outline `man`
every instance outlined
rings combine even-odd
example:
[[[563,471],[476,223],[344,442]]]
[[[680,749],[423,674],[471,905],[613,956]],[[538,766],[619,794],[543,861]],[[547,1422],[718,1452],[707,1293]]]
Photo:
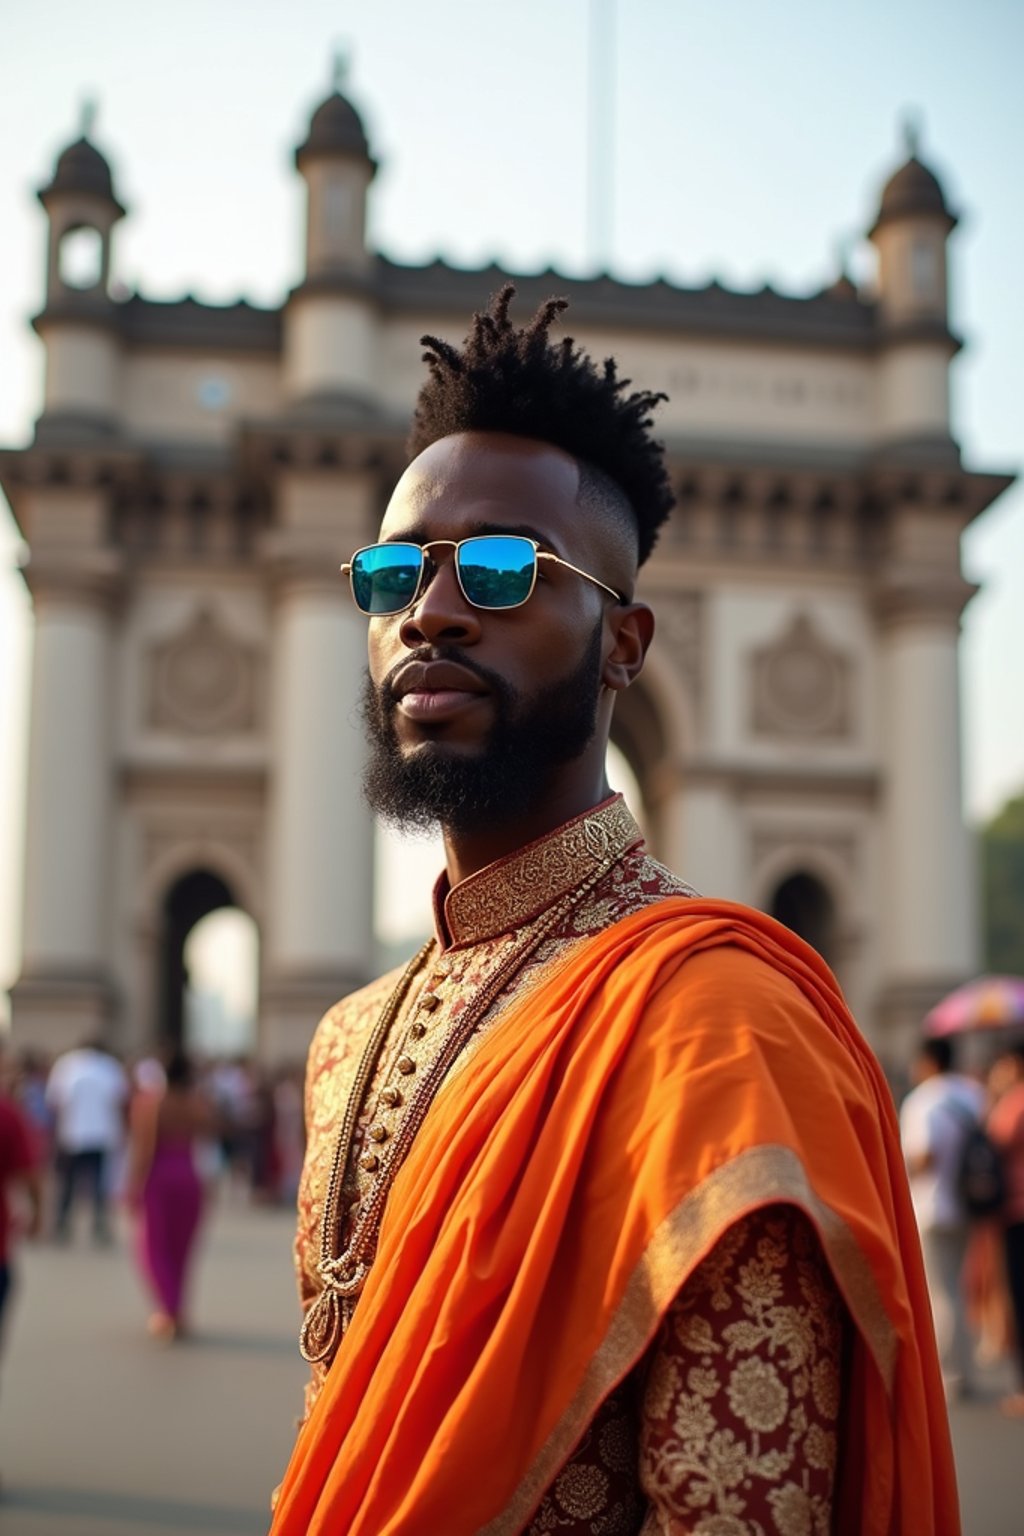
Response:
[[[93,1211],[93,1237],[98,1244],[109,1243],[108,1199],[113,1157],[123,1145],[130,1088],[125,1070],[97,1039],[65,1053],[54,1062],[47,1084],[46,1098],[55,1118],[54,1138],[59,1183],[57,1200],[56,1237],[65,1242],[70,1236],[72,1210],[77,1191],[84,1183],[90,1187]]]
[[[1019,1389],[1002,1400],[1003,1413],[1016,1418],[1024,1418],[1024,1043],[1018,1043],[1014,1048],[1003,1053],[993,1065],[989,1082],[997,1099],[988,1117],[988,1134],[1001,1153],[1006,1186],[1006,1201],[1002,1214],[1006,1277],[1014,1323],[1019,1376]]]
[[[963,1275],[969,1231],[967,1214],[957,1187],[961,1159],[969,1134],[984,1114],[985,1100],[982,1086],[953,1072],[953,1043],[947,1039],[927,1039],[920,1045],[912,1067],[913,1086],[900,1109],[900,1127],[915,1214],[918,1223],[946,1393],[953,1398],[970,1392],[972,1344],[967,1322]]]
[[[614,698],[639,675],[654,624],[633,586],[673,501],[649,414],[656,401],[549,333],[563,302],[551,299],[523,330],[509,320],[509,287],[475,321],[462,351],[431,337],[407,469],[391,498],[377,542],[347,562],[355,602],[370,616],[365,718],[372,752],[365,783],[372,808],[403,824],[441,823],[447,863],[434,891],[435,934],[409,967],[344,1000],[318,1026],[307,1073],[308,1152],[300,1191],[297,1254],[305,1314],[301,1348],[314,1367],[305,1422],[277,1501],[274,1533],[530,1533],[955,1532],[956,1498],[921,1269],[890,1099],[825,967],[805,946],[760,914],[701,899],[648,855],[635,821],[605,783],[605,757]]]

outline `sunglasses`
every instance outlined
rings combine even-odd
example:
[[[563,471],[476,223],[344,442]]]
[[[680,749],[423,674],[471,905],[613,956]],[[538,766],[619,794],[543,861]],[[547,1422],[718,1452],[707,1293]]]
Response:
[[[438,567],[428,551],[441,545],[454,549],[454,566],[460,590],[469,605],[486,610],[504,610],[519,607],[530,598],[536,584],[539,561],[548,561],[566,568],[602,589],[619,602],[627,601],[621,594],[559,556],[540,549],[535,540],[522,535],[484,534],[460,540],[433,540],[422,546],[411,542],[378,543],[360,549],[339,569],[349,576],[355,605],[365,614],[373,617],[397,615],[413,607]]]

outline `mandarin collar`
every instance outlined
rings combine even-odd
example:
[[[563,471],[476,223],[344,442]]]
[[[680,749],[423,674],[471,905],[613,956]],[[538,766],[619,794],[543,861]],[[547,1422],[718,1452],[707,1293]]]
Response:
[[[614,859],[643,842],[643,834],[619,793],[517,851],[481,869],[451,889],[443,871],[433,890],[434,930],[440,950],[483,941],[515,929],[534,919],[561,897],[576,889],[610,858]]]

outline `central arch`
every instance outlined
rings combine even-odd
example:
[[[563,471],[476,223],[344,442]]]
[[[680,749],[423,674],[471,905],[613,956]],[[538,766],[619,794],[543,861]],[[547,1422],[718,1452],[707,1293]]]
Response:
[[[797,870],[780,880],[772,895],[769,909],[772,916],[812,946],[831,967],[836,965],[836,907],[830,891],[821,879],[805,870]]]
[[[158,1038],[162,1044],[184,1045],[185,1021],[184,999],[188,976],[185,958],[185,944],[189,934],[197,923],[214,911],[239,905],[233,893],[221,876],[207,868],[196,868],[182,875],[168,888],[162,904],[159,964],[157,970],[157,995],[155,1012]]]

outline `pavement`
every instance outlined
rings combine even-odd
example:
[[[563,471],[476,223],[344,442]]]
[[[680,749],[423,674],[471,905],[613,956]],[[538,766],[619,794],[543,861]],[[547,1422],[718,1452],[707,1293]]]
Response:
[[[290,1253],[293,1218],[289,1213],[223,1202],[211,1215],[198,1263],[194,1296],[195,1339],[168,1347],[157,1345],[145,1335],[146,1302],[134,1272],[125,1235],[111,1249],[93,1249],[84,1232],[72,1246],[24,1245],[19,1257],[20,1286],[14,1302],[0,1381],[0,1536],[255,1536],[268,1530],[268,1497],[287,1463],[307,1372],[296,1347],[297,1312]],[[966,1536],[1024,1536],[1024,1421],[1007,1421],[997,1412],[996,1397],[1011,1384],[1005,1373],[993,1372],[983,1382],[984,1396],[952,1410]]]
[[[294,1219],[289,1212],[222,1205],[211,1213],[197,1263],[193,1308],[196,1338],[169,1347],[152,1342],[145,1330],[148,1306],[132,1264],[127,1239],[108,1249],[93,1248],[84,1232],[74,1245],[24,1244],[19,1255],[19,1293],[14,1300],[0,1382],[0,1536],[240,1536],[267,1532],[270,1492],[283,1474],[293,1441],[307,1370],[296,1349],[298,1307],[289,1253]]]

